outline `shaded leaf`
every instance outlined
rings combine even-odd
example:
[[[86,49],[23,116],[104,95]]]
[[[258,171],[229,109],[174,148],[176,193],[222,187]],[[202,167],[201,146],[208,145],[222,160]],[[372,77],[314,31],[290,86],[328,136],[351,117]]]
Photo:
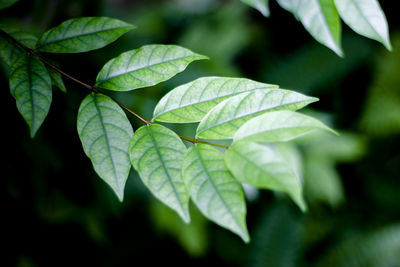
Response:
[[[47,69],[51,77],[51,79],[52,85],[58,88],[63,92],[66,93],[67,91],[63,81],[62,78],[61,74],[53,69],[54,68],[48,67],[47,68]],[[58,66],[55,62],[51,62],[51,64],[52,64],[58,67]]]
[[[269,0],[240,0],[244,3],[256,9],[264,15],[265,17],[269,17],[270,13],[269,7],[268,4]]]
[[[44,33],[39,40],[36,46],[36,49],[46,52],[57,53],[77,53],[89,51],[101,48],[109,44],[117,39],[125,33],[136,27],[132,25],[119,20],[105,17],[79,17],[81,18],[70,19],[51,29]]]
[[[201,120],[210,110],[220,102],[227,98],[243,92],[261,89],[275,88],[278,86],[256,82],[248,79],[238,78],[214,77],[204,77],[180,86],[172,90],[161,99],[155,108],[153,116],[153,120],[164,122],[180,123],[197,122]]]
[[[46,68],[42,62],[36,57],[26,54],[21,54],[19,58],[13,64],[10,69],[9,77],[10,83],[10,89],[11,93],[16,100],[17,108],[26,121],[30,128],[30,136],[33,138],[46,117],[48,113],[52,100],[51,80]]]
[[[234,141],[243,140],[262,142],[273,142],[288,141],[316,129],[329,131],[336,134],[337,133],[319,121],[311,117],[291,111],[274,111],[263,114],[248,121],[240,127],[234,136]]]
[[[0,9],[3,9],[8,7],[19,1],[20,0],[0,0]]]
[[[243,93],[225,100],[210,110],[202,120],[197,129],[197,137],[207,139],[227,139],[232,138],[234,134],[246,121],[263,113],[275,110],[297,110],[309,104],[318,100],[317,98],[309,97],[299,93],[287,90],[279,89],[262,89]]]
[[[182,47],[173,45],[146,45],[138,49],[132,50],[124,53],[106,63],[99,73],[96,79],[96,86],[98,87],[116,91],[129,91],[135,89],[154,85],[169,79],[185,69],[192,61],[206,59],[207,57],[200,55]]]
[[[77,128],[79,136],[86,154],[91,160],[96,173],[112,188],[121,202],[123,200],[124,188],[131,166],[128,150],[129,148],[129,142],[133,133],[131,125],[124,112],[112,99],[105,95],[92,93],[85,98],[82,102],[79,109],[77,121]]]
[[[12,41],[4,35],[0,34],[0,58],[10,67],[20,56],[26,52]],[[37,41],[37,37],[33,35],[18,27],[11,26],[5,25],[0,25],[0,29],[6,32],[25,45],[30,48],[34,47]]]
[[[389,38],[388,27],[386,19],[384,14],[377,0],[334,0],[337,9],[339,13],[341,18],[345,21],[346,24],[356,32],[362,35],[380,42],[389,50],[391,50],[391,46]]]
[[[177,212],[185,222],[190,222],[190,217],[188,208],[189,200],[189,194],[186,189],[181,176],[181,163],[183,154],[187,149],[179,137],[171,130],[161,125],[155,124],[143,126],[138,129],[132,138],[130,145],[130,158],[133,166],[140,176],[143,182],[158,199]]]
[[[225,155],[225,162],[227,167],[239,182],[249,184],[257,188],[275,190],[286,192],[302,210],[306,210],[306,206],[302,196],[302,176],[299,167],[300,165],[296,157],[297,156],[292,147],[288,148],[282,146],[261,144],[253,142],[242,141],[236,143],[228,149]]]
[[[341,42],[341,26],[339,16],[334,4],[334,0],[300,0],[296,10],[295,9],[295,14],[302,23],[309,33],[318,41],[331,49],[340,56],[344,56],[343,55],[340,42]]]
[[[192,199],[199,209],[205,216],[219,225],[232,231],[240,236],[245,242],[249,242],[249,238],[245,221],[246,211],[246,206],[243,192],[241,186],[234,178],[225,166],[224,161],[223,154],[211,146],[199,144],[190,148],[185,154],[183,158],[182,173],[184,181]]]

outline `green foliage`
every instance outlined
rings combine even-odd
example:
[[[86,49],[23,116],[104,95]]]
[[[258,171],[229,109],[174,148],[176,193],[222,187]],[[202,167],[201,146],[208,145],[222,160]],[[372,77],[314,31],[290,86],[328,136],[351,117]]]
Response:
[[[234,175],[239,182],[249,184],[255,187],[260,188],[287,192],[296,203],[302,210],[306,209],[305,203],[302,196],[302,176],[298,166],[299,164],[296,153],[281,144],[277,145],[267,144],[263,144],[243,141],[237,142],[226,152],[225,161],[227,167]]]
[[[20,0],[0,0],[0,9],[3,9],[8,7],[12,5],[18,1]]]
[[[341,25],[339,15],[349,27],[359,34],[382,43],[389,51],[391,48],[388,31],[388,27],[384,13],[383,13],[377,0],[277,0],[280,6],[293,14],[303,25],[306,29],[315,39],[335,52],[339,56],[343,56],[341,45]],[[269,13],[265,1],[241,0],[245,3],[257,9],[267,17]]]
[[[135,28],[134,26],[116,19],[114,19],[103,17],[86,17],[67,20],[58,26],[51,29],[43,34],[37,43],[36,49],[41,51],[53,53],[76,53],[85,52],[101,48],[109,44],[117,39],[125,33]]]
[[[188,223],[190,219],[188,206],[189,202],[189,194],[180,175],[182,158],[186,148],[179,137],[171,130],[161,125],[154,124],[143,126],[137,130],[130,143],[130,156],[132,164],[135,169],[139,174],[143,182],[151,191],[155,196],[178,213],[184,221]]]
[[[244,3],[245,3],[250,6],[258,10],[262,14],[266,17],[268,17],[270,14],[270,12],[268,4],[269,0],[240,0]]]
[[[109,90],[120,91],[127,91],[153,85],[169,79],[178,73],[183,71],[190,63],[196,60],[207,59],[207,57],[194,53],[187,49],[173,45],[148,45],[140,48],[126,52],[111,60],[105,65],[99,73],[96,79],[96,86]]]
[[[19,111],[26,121],[30,128],[31,137],[34,137],[39,128],[48,114],[52,100],[51,79],[44,64],[37,58],[33,56],[25,54],[21,54],[19,58],[15,61],[11,67],[9,75],[10,83],[10,91],[16,101],[17,107]]]
[[[241,187],[226,167],[224,163],[224,157],[222,153],[216,149],[209,146],[200,144],[192,147],[186,152],[183,158],[182,175],[184,181],[192,199],[199,209],[207,218],[239,235],[246,243],[250,241],[245,220],[246,210],[244,195]]]
[[[321,122],[311,117],[291,111],[272,111],[274,112],[269,112],[249,120],[238,129],[234,136],[234,141],[243,140],[259,142],[274,142],[289,141],[306,133],[316,129],[324,130],[336,133]]]
[[[153,121],[180,123],[198,122],[216,105],[227,98],[235,95],[244,92],[260,89],[276,88],[276,85],[265,84],[246,79],[238,78],[214,77],[204,77],[178,87],[172,90],[161,99],[155,108],[153,116]]]
[[[131,125],[122,109],[110,98],[104,95],[92,93],[83,100],[79,109],[77,121],[77,129],[86,155],[91,159],[94,169],[101,178],[111,186],[121,201],[123,200],[124,187],[131,167],[128,150],[129,141],[133,133]]]

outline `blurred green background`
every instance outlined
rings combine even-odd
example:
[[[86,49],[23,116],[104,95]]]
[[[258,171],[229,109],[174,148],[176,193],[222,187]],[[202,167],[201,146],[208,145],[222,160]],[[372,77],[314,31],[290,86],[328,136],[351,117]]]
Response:
[[[1,73],[2,154],[1,169],[2,194],[5,198],[2,233],[5,250],[2,266],[150,266],[160,264],[178,266],[202,266],[209,264],[224,266],[400,266],[400,18],[397,13],[397,1],[380,1],[389,23],[393,52],[389,52],[377,42],[361,37],[343,25],[343,43],[345,58],[340,58],[314,40],[293,16],[271,1],[271,17],[267,19],[238,0],[186,0],[164,1],[146,0],[138,1],[116,0],[89,1],[79,0],[23,0],[8,9],[0,11],[0,22],[15,23],[39,34],[67,19],[80,16],[111,16],[134,24],[139,27],[106,48],[83,54],[51,56],[65,71],[89,83],[93,83],[97,73],[105,62],[123,52],[146,44],[157,43],[177,44],[210,57],[208,61],[192,63],[186,71],[158,86],[113,95],[120,101],[149,119],[158,100],[176,86],[202,76],[227,76],[246,77],[262,82],[278,84],[282,87],[321,98],[307,112],[323,120],[341,133],[339,137],[322,134],[307,136],[294,144],[302,158],[305,190],[309,211],[303,215],[285,195],[246,187],[248,210],[247,222],[252,240],[247,246],[235,235],[208,221],[191,204],[192,224],[186,225],[171,211],[158,202],[143,185],[136,173],[132,171],[127,183],[124,203],[120,203],[107,185],[96,176],[89,160],[84,154],[76,130],[76,117],[80,101],[89,93],[83,88],[65,79],[68,94],[55,90],[49,115],[35,138],[30,140],[27,126],[15,107],[15,101],[9,93],[6,68]],[[180,126],[168,125],[179,133],[193,137],[194,125]],[[140,121],[131,118],[135,129],[141,125]]]

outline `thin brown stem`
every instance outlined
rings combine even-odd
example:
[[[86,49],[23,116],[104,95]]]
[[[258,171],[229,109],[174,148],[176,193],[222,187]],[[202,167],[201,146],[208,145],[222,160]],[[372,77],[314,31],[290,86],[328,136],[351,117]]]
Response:
[[[70,75],[61,70],[43,58],[32,49],[28,47],[18,40],[6,32],[0,29],[0,34],[6,37],[15,43],[21,48],[28,53],[37,58],[46,65],[62,75],[77,83],[93,92],[105,95],[104,93],[100,91],[95,87],[85,83]],[[117,104],[126,111],[149,126],[152,122],[147,120],[136,113],[118,101],[114,97],[108,96]],[[209,142],[190,138],[183,136],[178,136],[183,140],[185,140],[194,143],[192,144],[201,143],[206,144],[227,149],[230,147],[228,146],[222,145]]]

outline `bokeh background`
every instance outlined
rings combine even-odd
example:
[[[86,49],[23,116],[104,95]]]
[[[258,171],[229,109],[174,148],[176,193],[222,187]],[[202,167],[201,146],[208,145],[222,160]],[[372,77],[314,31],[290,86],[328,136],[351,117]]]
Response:
[[[209,264],[222,266],[400,266],[400,21],[396,1],[380,0],[388,20],[393,51],[389,52],[377,42],[361,37],[343,25],[344,58],[340,58],[313,39],[293,16],[270,0],[271,18],[266,18],[237,0],[174,0],[164,1],[146,0],[138,1],[116,0],[33,0],[20,2],[8,9],[0,11],[0,22],[16,23],[39,34],[67,19],[80,16],[110,16],[135,24],[137,28],[106,48],[82,54],[52,56],[65,71],[88,83],[93,83],[100,68],[110,59],[125,51],[153,43],[177,44],[208,56],[211,60],[192,63],[186,71],[159,85],[126,93],[114,94],[117,99],[149,119],[158,100],[176,86],[202,76],[225,76],[246,77],[321,98],[307,112],[323,120],[341,133],[340,137],[318,134],[298,141],[296,145],[302,157],[306,199],[309,206],[308,213],[303,213],[284,195],[265,190],[260,192],[246,187],[248,210],[247,222],[252,240],[246,245],[235,235],[208,221],[191,204],[192,224],[186,225],[171,211],[158,202],[144,186],[133,170],[127,182],[124,202],[120,203],[107,185],[96,176],[89,159],[85,156],[76,131],[76,118],[80,101],[89,93],[82,87],[65,79],[67,95],[55,89],[50,113],[35,138],[30,140],[28,128],[16,108],[14,100],[9,92],[6,67],[1,70],[0,81],[2,150],[1,156],[2,234],[3,249],[2,266],[32,267],[37,266],[149,266],[161,264],[175,266],[202,266]],[[179,133],[192,137],[194,125],[181,126],[168,125]],[[139,120],[130,118],[135,129],[142,125]]]

